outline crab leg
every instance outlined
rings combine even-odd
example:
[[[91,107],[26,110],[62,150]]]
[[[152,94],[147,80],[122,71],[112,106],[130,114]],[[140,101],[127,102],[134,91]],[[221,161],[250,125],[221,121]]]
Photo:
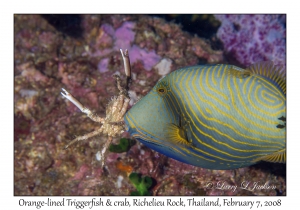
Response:
[[[108,136],[108,139],[105,143],[101,151],[101,167],[105,166],[104,165],[107,153],[107,150],[110,145],[112,142],[113,138],[110,136]]]
[[[82,136],[77,137],[65,146],[64,149],[66,149],[73,144],[79,141],[81,141],[86,140],[92,137],[102,133],[103,128],[102,127],[99,129],[89,133]]]
[[[87,116],[91,119],[96,122],[100,122],[102,123],[104,122],[104,118],[101,118],[95,114],[87,108],[85,107],[76,99],[68,92],[63,88],[62,89],[62,90],[61,94],[67,99],[80,109],[83,113],[87,114]]]
[[[124,68],[127,79],[126,77],[126,83],[125,88],[128,92],[129,88],[129,84],[131,80],[131,69],[129,56],[127,48],[123,54],[123,52],[121,48],[120,50],[123,60],[124,64]]]

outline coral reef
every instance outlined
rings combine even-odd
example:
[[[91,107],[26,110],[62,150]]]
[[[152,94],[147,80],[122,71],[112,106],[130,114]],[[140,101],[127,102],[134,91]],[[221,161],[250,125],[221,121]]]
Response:
[[[106,140],[105,136],[97,136],[88,141],[82,141],[66,150],[63,148],[74,138],[98,129],[99,124],[92,121],[75,106],[60,95],[61,88],[64,88],[74,95],[80,102],[97,113],[100,117],[104,116],[106,106],[117,91],[113,74],[118,74],[123,77],[123,65],[119,50],[120,45],[128,47],[132,69],[132,83],[130,87],[131,106],[148,92],[163,75],[181,67],[194,65],[198,63],[223,63],[223,52],[213,50],[207,40],[182,31],[180,26],[162,19],[143,15],[80,15],[79,27],[76,27],[76,36],[67,35],[63,29],[58,29],[40,15],[14,15],[14,28],[14,85],[14,195],[127,195],[136,190],[132,184],[128,175],[134,172],[151,178],[155,181],[151,193],[155,195],[286,195],[285,175],[280,172],[285,170],[285,165],[258,166],[228,171],[213,171],[184,164],[153,151],[138,142],[127,151],[122,153],[109,152],[103,170],[99,161],[99,151]],[[214,188],[208,183],[216,184],[221,181],[228,185],[240,185],[243,181],[266,183],[277,189],[250,189],[246,190],[239,188],[234,191]],[[114,138],[114,144],[118,144],[120,138]],[[126,132],[121,138],[130,138]]]
[[[263,15],[259,14],[255,15],[236,15],[214,15],[222,23],[217,33],[217,37],[223,42],[225,51],[227,52],[242,65],[247,66],[262,61],[273,61],[275,64],[285,66],[286,62],[286,30],[285,26],[286,22],[286,15]]]

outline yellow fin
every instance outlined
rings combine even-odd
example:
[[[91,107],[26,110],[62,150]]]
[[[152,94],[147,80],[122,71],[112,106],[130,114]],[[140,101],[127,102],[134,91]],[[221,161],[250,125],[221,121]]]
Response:
[[[261,160],[271,162],[281,163],[285,163],[286,161],[286,149],[283,149],[279,151],[272,154],[267,155],[259,158],[254,161],[255,162],[257,162]]]
[[[281,89],[284,94],[286,94],[286,72],[284,67],[274,65],[274,63],[270,61],[266,61],[268,62],[260,62],[252,65],[247,68],[246,70],[259,75],[263,76],[267,78],[274,84]]]
[[[187,146],[191,146],[193,144],[190,142],[188,142],[185,131],[180,127],[174,124],[168,124],[166,128],[167,136],[168,139],[167,140],[174,143],[175,144],[179,144]]]

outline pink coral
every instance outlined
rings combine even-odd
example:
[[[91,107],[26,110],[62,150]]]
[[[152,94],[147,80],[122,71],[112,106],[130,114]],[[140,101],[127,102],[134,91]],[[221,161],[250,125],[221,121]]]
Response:
[[[286,53],[286,30],[284,25],[285,23],[285,16],[277,15],[215,15],[216,18],[222,22],[222,24],[218,30],[217,35],[219,39],[223,42],[225,50],[233,56],[240,63],[247,66],[256,62],[270,60],[279,65],[285,65]]]
[[[101,60],[98,64],[98,69],[101,73],[106,72],[108,71],[108,67],[109,59],[107,58],[105,58]]]
[[[151,68],[161,60],[161,58],[158,54],[157,56],[154,50],[150,51],[147,51],[142,49],[135,45],[133,45],[131,49],[129,51],[131,57],[130,58],[132,63],[134,63],[139,60],[143,63],[144,68],[148,71],[152,69]]]
[[[131,47],[131,43],[134,41],[135,33],[131,30],[134,28],[135,24],[132,22],[124,22],[122,26],[116,30],[114,35],[115,41],[115,49],[119,50],[120,49],[128,49]]]
[[[105,44],[103,43],[110,42],[112,38],[114,40],[113,47],[114,51],[119,51],[119,49],[128,49],[131,57],[131,64],[136,63],[138,60],[142,63],[145,70],[149,71],[156,64],[161,60],[160,56],[156,54],[154,50],[149,51],[142,49],[136,45],[132,44],[135,38],[135,33],[133,30],[135,26],[134,22],[127,21],[123,23],[121,27],[117,28],[116,30],[109,24],[104,24],[100,27],[100,31],[102,31],[101,35],[97,41],[100,45],[100,46]],[[101,72],[108,72],[108,64],[109,60],[107,58],[102,60],[98,64],[98,70]],[[105,55],[111,51],[105,50],[98,51],[93,56]]]

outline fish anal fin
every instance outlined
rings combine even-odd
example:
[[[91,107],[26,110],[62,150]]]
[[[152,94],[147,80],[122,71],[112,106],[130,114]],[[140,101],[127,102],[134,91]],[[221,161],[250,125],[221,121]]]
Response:
[[[257,162],[261,160],[264,161],[278,163],[285,163],[286,161],[286,149],[283,149],[279,151],[268,155],[266,155],[255,160],[254,162]]]

